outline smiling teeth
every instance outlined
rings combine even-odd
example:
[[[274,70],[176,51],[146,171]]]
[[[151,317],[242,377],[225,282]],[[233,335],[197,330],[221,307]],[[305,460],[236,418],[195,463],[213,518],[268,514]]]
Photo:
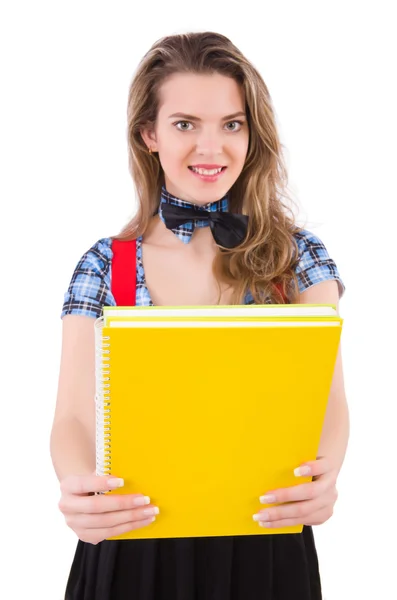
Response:
[[[213,175],[219,173],[222,169],[222,167],[218,169],[207,170],[202,168],[196,169],[198,168],[192,167],[191,167],[193,171],[201,175]]]

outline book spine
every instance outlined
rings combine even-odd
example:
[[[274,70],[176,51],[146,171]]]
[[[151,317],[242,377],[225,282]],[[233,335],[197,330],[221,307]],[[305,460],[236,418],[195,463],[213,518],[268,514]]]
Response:
[[[106,475],[111,473],[111,416],[110,385],[110,337],[103,335],[103,326],[104,318],[101,317],[95,321],[95,369],[96,391],[95,395],[96,413],[96,475],[101,476]]]

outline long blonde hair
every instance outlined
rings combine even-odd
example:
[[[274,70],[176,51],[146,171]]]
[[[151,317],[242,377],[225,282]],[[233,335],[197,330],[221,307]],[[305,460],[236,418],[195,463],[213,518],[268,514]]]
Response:
[[[249,215],[249,225],[245,241],[236,248],[228,249],[220,247],[213,264],[213,271],[220,289],[220,281],[233,287],[232,304],[241,304],[246,293],[250,291],[256,303],[295,303],[298,292],[298,283],[295,271],[299,259],[298,248],[294,234],[302,229],[296,225],[293,212],[283,199],[292,200],[286,192],[288,180],[269,92],[260,74],[228,38],[218,33],[210,32],[195,32],[163,37],[154,43],[139,64],[129,90],[127,111],[129,167],[138,197],[139,206],[136,214],[114,239],[125,240],[135,239],[145,232],[159,205],[164,175],[158,156],[149,153],[140,132],[143,127],[154,127],[158,110],[159,89],[166,78],[175,73],[211,74],[216,73],[233,78],[244,90],[250,137],[249,146],[243,170],[229,192],[229,211]]]

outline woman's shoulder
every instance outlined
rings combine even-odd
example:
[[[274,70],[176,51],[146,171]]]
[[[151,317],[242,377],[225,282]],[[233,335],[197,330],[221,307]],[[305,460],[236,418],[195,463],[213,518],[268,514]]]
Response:
[[[111,291],[110,281],[111,261],[113,256],[112,245],[113,239],[109,237],[99,239],[88,248],[79,259],[72,275],[67,291],[64,295],[64,301],[61,314],[61,318],[67,314],[74,314],[87,316],[98,318],[102,313],[103,305],[111,306],[115,305],[115,301]]]
[[[303,251],[309,246],[310,247],[316,246],[325,248],[325,247],[320,237],[315,234],[311,231],[305,228],[300,228],[293,234],[300,250]]]
[[[338,283],[340,298],[344,294],[345,287],[334,259],[330,256],[325,244],[318,235],[304,228],[295,231],[294,237],[297,244],[299,255],[299,261],[297,262],[296,273],[298,280],[300,293],[311,286],[326,280],[336,280]]]
[[[93,243],[90,247],[82,256],[81,260],[85,260],[92,263],[93,266],[96,266],[101,269],[107,266],[111,262],[113,255],[112,246],[113,238],[109,237],[99,238],[95,243]]]

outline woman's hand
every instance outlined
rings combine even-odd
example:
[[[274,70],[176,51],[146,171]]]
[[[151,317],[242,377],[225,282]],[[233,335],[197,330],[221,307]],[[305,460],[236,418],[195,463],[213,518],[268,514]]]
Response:
[[[265,496],[260,496],[260,502],[264,504],[282,503],[281,505],[264,509],[253,516],[254,520],[263,527],[278,528],[292,526],[300,524],[307,525],[319,525],[328,520],[333,514],[333,509],[338,496],[336,485],[337,473],[326,458],[321,457],[316,460],[304,463],[294,471],[296,476],[313,475],[313,481],[299,485],[267,492]],[[303,471],[304,467],[311,469],[309,473]]]
[[[65,478],[60,482],[61,496],[58,506],[65,518],[67,524],[77,535],[80,540],[91,543],[95,545],[107,538],[115,536],[146,526],[155,520],[155,514],[159,513],[159,508],[149,504],[151,499],[140,494],[112,495],[101,494],[93,496],[93,492],[101,492],[119,487],[119,478],[108,476],[99,476],[93,475],[71,475]]]

